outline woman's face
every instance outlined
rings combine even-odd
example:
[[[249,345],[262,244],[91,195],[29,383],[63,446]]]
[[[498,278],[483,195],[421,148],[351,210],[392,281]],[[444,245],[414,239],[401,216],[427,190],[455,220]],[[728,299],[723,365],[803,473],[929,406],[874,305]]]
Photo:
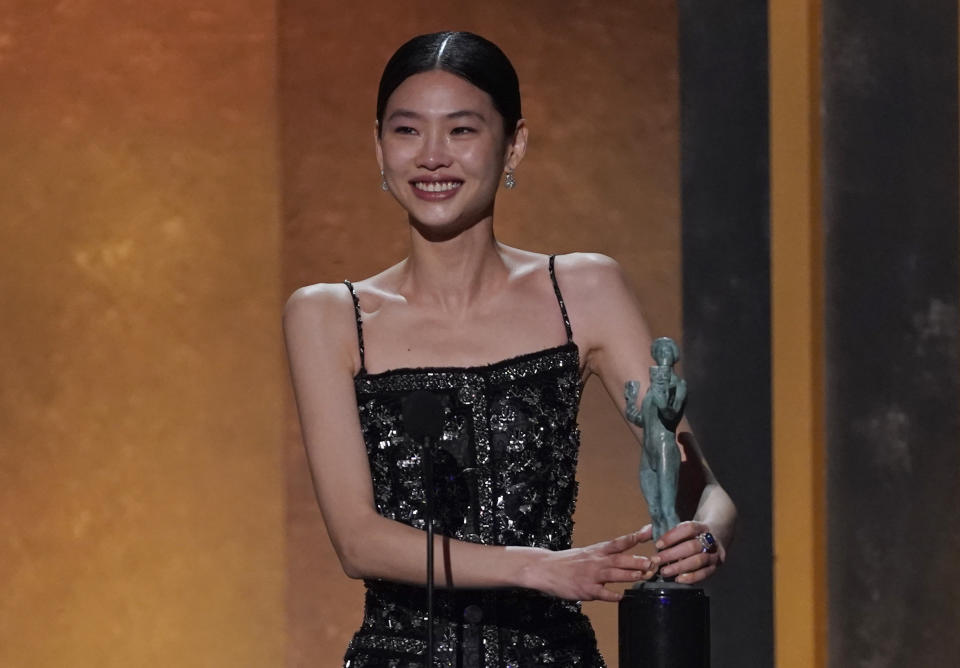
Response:
[[[457,232],[492,214],[495,195],[505,168],[514,169],[522,157],[526,141],[526,130],[521,121],[519,131],[508,141],[504,139],[503,120],[488,94],[462,78],[440,69],[409,76],[392,94],[387,102],[377,143],[377,158],[392,193],[416,223],[438,232]]]

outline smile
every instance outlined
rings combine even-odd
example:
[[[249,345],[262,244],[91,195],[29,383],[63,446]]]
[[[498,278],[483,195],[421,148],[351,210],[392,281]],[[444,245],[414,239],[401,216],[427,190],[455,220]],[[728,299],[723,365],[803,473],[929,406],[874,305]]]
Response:
[[[448,181],[432,182],[418,181],[413,184],[416,189],[425,192],[435,193],[448,192],[459,188],[462,184],[462,182],[456,181]]]

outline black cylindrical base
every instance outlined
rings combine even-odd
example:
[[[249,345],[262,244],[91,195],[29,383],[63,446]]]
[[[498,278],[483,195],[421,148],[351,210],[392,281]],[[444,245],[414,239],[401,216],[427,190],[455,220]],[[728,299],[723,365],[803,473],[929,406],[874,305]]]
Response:
[[[627,591],[619,604],[619,668],[710,668],[709,600],[702,588],[666,582],[653,582]]]

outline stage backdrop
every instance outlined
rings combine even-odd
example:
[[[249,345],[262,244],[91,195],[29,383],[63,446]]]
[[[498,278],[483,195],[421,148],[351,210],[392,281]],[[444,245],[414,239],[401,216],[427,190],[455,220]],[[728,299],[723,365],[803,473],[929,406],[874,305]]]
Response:
[[[340,3],[312,0],[287,0],[280,11],[280,106],[282,119],[283,211],[283,284],[288,292],[303,284],[365,278],[405,256],[406,218],[389,194],[381,192],[373,148],[376,87],[383,66],[395,48],[415,34],[447,29],[467,29],[489,37],[504,49],[518,70],[531,138],[527,157],[517,172],[518,188],[499,196],[496,229],[502,242],[546,253],[586,250],[610,254],[622,263],[640,295],[655,334],[680,338],[680,304],[677,44],[675,3],[665,0],[596,4],[541,1],[472,3],[468,6],[425,2],[376,5],[376,11],[343,11]],[[291,667],[317,665],[317,656],[332,666],[361,620],[362,585],[345,579],[330,545],[314,500],[293,406],[288,400],[287,475],[287,609]],[[635,443],[597,380],[587,384],[582,413],[581,492],[576,520],[575,543],[582,545],[635,530],[648,520],[637,484],[638,453]],[[617,664],[616,605],[587,603],[608,662]]]
[[[498,201],[498,231],[503,242],[545,252],[600,251],[619,258],[644,301],[654,333],[680,337],[677,52],[674,2],[495,2],[439,5],[431,2],[341,4],[326,0],[118,0],[11,0],[0,11],[0,586],[0,665],[6,668],[335,666],[361,614],[361,587],[340,573],[313,499],[283,361],[280,316],[286,295],[301,284],[365,277],[403,257],[406,224],[400,209],[380,190],[372,143],[376,82],[393,48],[414,34],[447,28],[475,30],[499,42],[518,66],[531,133],[530,151],[518,174],[519,187]],[[581,545],[635,530],[647,521],[636,481],[637,447],[607,397],[591,382],[584,397],[580,500],[575,539]],[[587,605],[611,665],[616,665],[615,605]]]
[[[281,665],[284,656],[282,471],[279,456],[284,372],[279,337],[279,275],[275,87],[276,22],[274,0],[125,0],[15,0],[0,7],[0,504],[0,665],[5,668],[262,667]]]

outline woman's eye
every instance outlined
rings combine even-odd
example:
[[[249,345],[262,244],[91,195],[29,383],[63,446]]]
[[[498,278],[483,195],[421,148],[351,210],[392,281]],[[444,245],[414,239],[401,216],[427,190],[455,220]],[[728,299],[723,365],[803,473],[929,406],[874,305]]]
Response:
[[[417,132],[414,128],[407,126],[398,126],[394,129],[394,133],[399,134],[414,134]]]
[[[470,134],[475,132],[475,128],[464,126],[460,126],[462,127],[457,127],[452,130],[452,134],[457,135],[461,135]]]

